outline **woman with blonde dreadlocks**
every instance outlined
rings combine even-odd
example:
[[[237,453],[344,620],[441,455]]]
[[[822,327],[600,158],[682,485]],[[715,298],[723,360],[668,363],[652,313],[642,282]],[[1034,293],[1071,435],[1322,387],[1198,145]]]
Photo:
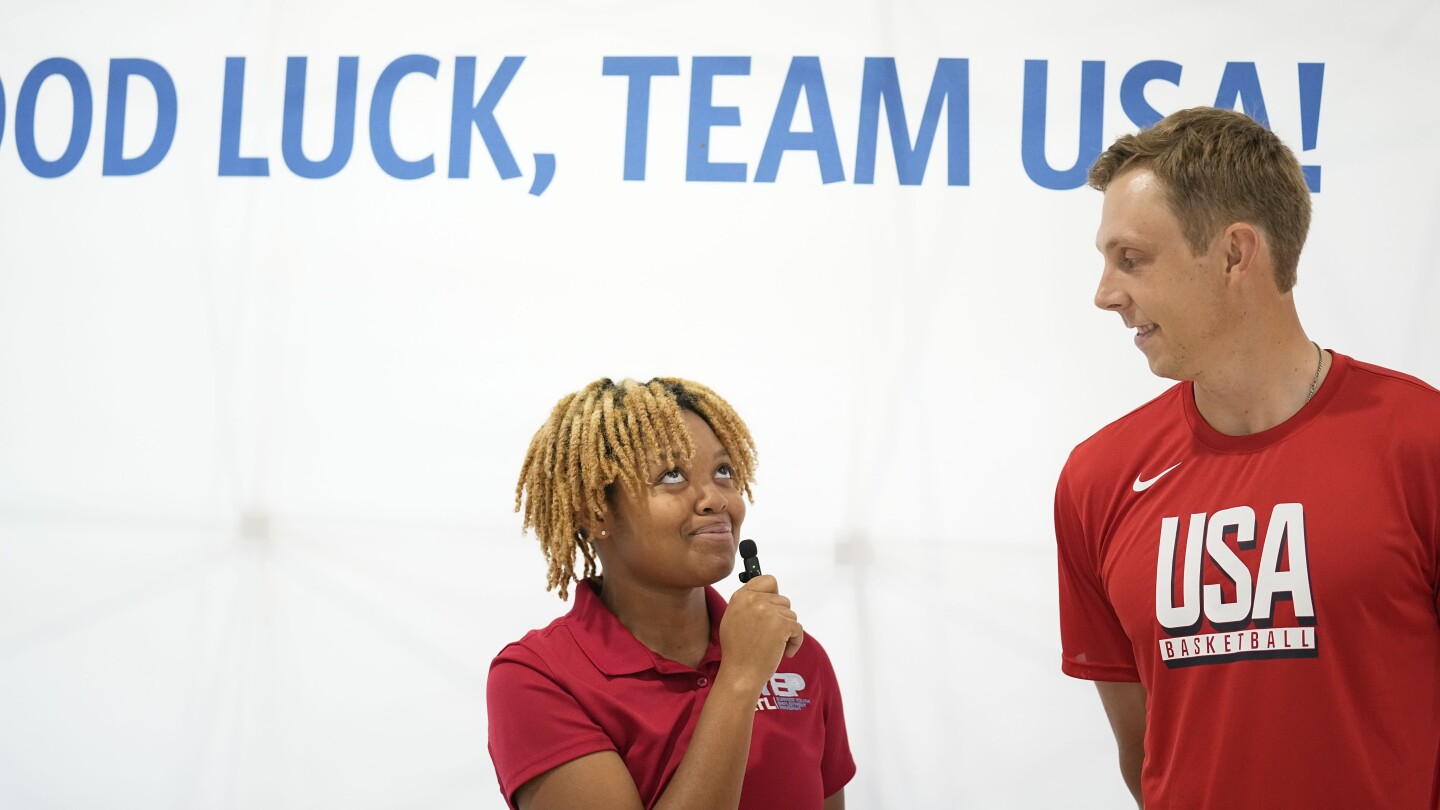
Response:
[[[561,399],[530,444],[517,489],[517,510],[538,537],[550,565],[548,589],[558,588],[563,600],[575,581],[575,604],[567,614],[503,649],[491,666],[488,688],[490,750],[502,791],[513,807],[527,809],[628,808],[835,810],[844,806],[843,787],[854,774],[839,692],[829,660],[813,638],[807,638],[773,576],[753,577],[726,602],[711,586],[732,573],[755,461],[754,444],[746,426],[726,402],[706,387],[681,379],[657,378],[648,382],[599,380]],[[575,575],[576,556],[583,560],[583,578]]]

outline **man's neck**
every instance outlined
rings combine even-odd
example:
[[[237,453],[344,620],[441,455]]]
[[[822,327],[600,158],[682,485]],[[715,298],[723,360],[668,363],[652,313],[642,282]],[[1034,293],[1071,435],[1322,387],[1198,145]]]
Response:
[[[1287,330],[1283,337],[1267,341],[1259,336],[1231,355],[1230,361],[1196,375],[1194,385],[1196,407],[1205,421],[1222,434],[1235,436],[1252,435],[1279,425],[1301,410],[1328,373],[1332,361],[1328,354],[1319,352],[1296,322],[1294,330]]]

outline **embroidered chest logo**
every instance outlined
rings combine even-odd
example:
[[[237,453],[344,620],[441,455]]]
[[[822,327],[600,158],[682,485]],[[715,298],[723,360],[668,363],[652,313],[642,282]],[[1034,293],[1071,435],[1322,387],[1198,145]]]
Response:
[[[762,689],[756,705],[756,711],[783,710],[797,711],[805,709],[810,703],[809,699],[801,696],[801,692],[806,686],[805,678],[796,673],[781,673],[777,672]]]
[[[1272,508],[1262,544],[1256,554],[1257,516],[1250,506],[1232,507],[1213,513],[1192,513],[1182,544],[1180,517],[1162,518],[1156,572],[1156,618],[1167,636],[1158,641],[1162,661],[1170,668],[1223,663],[1245,659],[1317,657],[1316,616],[1309,575],[1304,510],[1300,503],[1281,503]]]

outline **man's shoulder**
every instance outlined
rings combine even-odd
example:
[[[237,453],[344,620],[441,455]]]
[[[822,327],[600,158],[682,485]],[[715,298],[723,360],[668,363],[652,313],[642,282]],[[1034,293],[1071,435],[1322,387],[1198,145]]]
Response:
[[[1419,378],[1409,374],[1373,364],[1350,359],[1350,370],[1340,395],[1338,413],[1366,426],[1384,428],[1381,432],[1371,431],[1372,441],[1382,436],[1393,442],[1392,451],[1407,458],[1416,453],[1432,461],[1440,451],[1440,391]]]
[[[1098,466],[1125,466],[1128,460],[1138,455],[1146,454],[1160,436],[1177,431],[1189,432],[1184,412],[1184,383],[1177,383],[1159,395],[1099,429],[1073,449],[1066,465],[1067,470],[1092,469]]]
[[[1388,397],[1430,407],[1440,407],[1440,391],[1419,378],[1407,373],[1351,358],[1350,362],[1357,381],[1363,386],[1377,389]]]

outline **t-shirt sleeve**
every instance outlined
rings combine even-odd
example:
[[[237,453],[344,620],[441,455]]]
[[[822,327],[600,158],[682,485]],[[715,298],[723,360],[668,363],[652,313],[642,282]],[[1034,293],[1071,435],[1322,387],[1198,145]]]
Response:
[[[521,646],[511,644],[492,662],[487,687],[489,750],[503,795],[513,808],[514,793],[528,781],[562,764],[596,751],[615,750],[615,745],[571,694],[557,680],[541,657]]]
[[[821,774],[825,797],[829,797],[844,787],[855,776],[856,768],[849,745],[841,692],[830,661],[823,648],[816,644],[819,655],[819,664],[828,682],[823,710],[825,733],[824,749],[821,760]]]
[[[1094,538],[1087,535],[1071,490],[1070,471],[1068,462],[1056,487],[1054,511],[1055,532],[1057,543],[1060,621],[1062,648],[1062,672],[1074,678],[1107,681],[1139,681],[1139,676],[1130,641],[1112,607],[1100,576],[1099,556]]]
[[[1440,618],[1440,480],[1431,489],[1431,493],[1426,499],[1430,506],[1431,512],[1431,525],[1429,541],[1429,547],[1433,563],[1432,592],[1434,596],[1437,618]],[[1437,770],[1437,785],[1440,785],[1440,770]],[[1431,467],[1432,472],[1440,468],[1440,463]]]

